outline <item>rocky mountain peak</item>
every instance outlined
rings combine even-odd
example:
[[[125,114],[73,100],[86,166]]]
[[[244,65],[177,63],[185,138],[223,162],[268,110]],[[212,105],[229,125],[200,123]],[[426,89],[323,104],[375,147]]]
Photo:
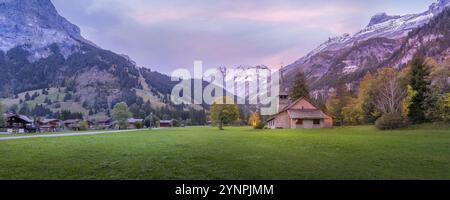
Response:
[[[0,14],[2,20],[0,23],[3,25],[9,25],[5,23],[7,19],[12,20],[17,26],[21,25],[26,26],[37,28],[50,29],[54,29],[62,31],[65,31],[73,37],[80,39],[81,37],[80,33],[80,29],[76,26],[72,24],[64,18],[59,15],[56,9],[50,0],[0,0]]]
[[[79,27],[71,23],[59,14],[50,0],[0,0],[0,50],[6,52],[15,47],[20,46],[26,46],[32,55],[30,60],[36,60],[47,57],[50,53],[47,47],[53,44],[57,44],[62,54],[66,57],[71,54],[76,50],[80,43],[87,43],[92,44],[81,36]]]
[[[3,6],[8,6],[10,9],[13,8],[19,11],[37,12],[47,11],[50,15],[56,13],[56,10],[50,0],[0,0],[0,5]]]
[[[429,34],[421,33],[422,35],[416,38],[410,36],[414,30],[425,30],[430,22],[450,7],[450,0],[437,0],[424,11],[424,12],[399,16],[394,16],[383,13],[376,14],[371,19],[368,25],[354,34],[333,38],[330,39],[308,54],[285,68],[284,75],[289,78],[293,76],[297,70],[303,70],[310,78],[310,84],[316,89],[325,91],[328,87],[332,87],[338,77],[345,77],[348,82],[357,83],[359,78],[368,70],[374,70],[378,67],[392,66],[399,67],[410,60],[418,48],[418,44],[429,44],[430,49],[434,48],[432,52],[442,52],[442,56],[435,53],[435,56],[440,59],[445,58],[450,50],[445,49],[446,40],[442,46],[439,42],[445,39],[446,33],[437,33]],[[438,31],[449,30],[447,27],[440,27]]]
[[[387,15],[384,11],[383,13],[379,13],[377,14],[372,17],[368,26],[372,26],[376,24],[382,23],[393,19],[397,19],[401,17],[402,16],[391,16]]]

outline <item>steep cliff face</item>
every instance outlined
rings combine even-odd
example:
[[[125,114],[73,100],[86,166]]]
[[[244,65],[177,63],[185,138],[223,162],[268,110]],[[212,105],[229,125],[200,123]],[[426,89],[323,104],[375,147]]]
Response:
[[[375,70],[381,67],[385,67],[389,66],[400,67],[410,60],[419,47],[426,46],[425,44],[430,42],[439,43],[445,38],[443,34],[437,33],[429,34],[423,37],[414,37],[412,33],[420,32],[429,28],[431,23],[441,17],[444,10],[450,6],[450,0],[440,0],[434,3],[423,13],[400,16],[390,16],[385,13],[375,15],[370,21],[368,26],[353,35],[347,34],[335,38],[331,38],[307,55],[285,68],[283,72],[288,79],[292,79],[298,70],[302,70],[307,74],[312,87],[315,91],[327,91],[334,86],[337,80],[341,79],[351,84],[356,84],[363,75],[368,71]],[[441,57],[445,57],[449,54],[445,51],[439,51]],[[426,51],[435,52],[434,47]],[[446,47],[438,47],[441,49]]]
[[[31,53],[29,59],[35,61],[39,59],[48,57],[52,52],[47,47],[53,44],[57,44],[62,55],[66,57],[77,51],[83,43],[93,45],[93,44],[82,37],[80,33],[80,29],[59,15],[50,0],[2,0],[0,3],[0,50],[6,52],[17,46],[22,46]]]

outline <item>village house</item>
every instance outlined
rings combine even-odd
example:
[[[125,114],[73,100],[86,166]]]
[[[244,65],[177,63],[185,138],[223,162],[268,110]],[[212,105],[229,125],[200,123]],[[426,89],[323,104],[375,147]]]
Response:
[[[111,118],[106,118],[108,119],[101,119],[96,121],[96,125],[98,129],[112,129],[113,125],[113,122]]]
[[[63,121],[64,127],[65,129],[74,130],[78,130],[79,128],[79,122],[82,120],[78,119],[69,119],[71,120],[67,120]]]
[[[174,121],[172,120],[160,120],[160,127],[163,128],[169,128],[173,127]]]
[[[64,127],[66,129],[70,130],[79,131],[81,129],[80,125],[81,119],[71,119],[63,121]],[[87,123],[87,129],[93,129],[95,128],[95,124],[91,121],[89,120],[85,120]]]
[[[58,119],[41,119],[37,121],[37,123],[39,127],[39,131],[42,132],[57,132],[62,131],[64,127],[62,121]]]
[[[268,120],[268,128],[275,129],[294,129],[303,128],[307,129],[318,128],[329,128],[333,127],[333,119],[322,111],[316,107],[305,98],[300,98],[288,106],[284,108],[277,114]]]
[[[144,121],[144,119],[139,119],[132,118],[128,119],[128,129],[141,128],[142,128]],[[140,126],[142,127],[139,127]]]
[[[23,115],[15,114],[7,114],[5,115],[6,123],[6,128],[8,133],[25,133],[36,132],[36,128],[32,119],[27,116]]]
[[[284,85],[283,78],[281,78],[280,86],[279,103],[278,107],[279,111],[276,115],[272,116],[267,122],[267,127],[273,129],[299,129],[328,128],[333,128],[333,118],[326,114],[316,106],[311,103],[307,98],[300,98],[294,101],[290,101],[288,93]]]

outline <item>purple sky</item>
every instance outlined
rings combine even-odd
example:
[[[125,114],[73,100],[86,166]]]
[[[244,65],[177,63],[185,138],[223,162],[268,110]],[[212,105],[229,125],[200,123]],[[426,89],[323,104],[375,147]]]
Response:
[[[252,1],[236,0],[217,0],[211,1],[189,0],[79,0],[75,1],[59,0],[52,0],[60,14],[81,28],[83,36],[97,44],[103,48],[111,50],[117,53],[129,55],[139,65],[170,74],[175,68],[193,68],[193,60],[203,60],[205,67],[212,68],[221,66],[234,67],[241,65],[266,65],[273,68],[278,68],[282,65],[288,65],[300,58],[329,38],[346,33],[353,33],[366,26],[373,15],[380,12],[386,12],[391,15],[414,13],[425,11],[434,0],[336,0],[332,1],[318,0],[313,1],[307,0],[256,0]]]

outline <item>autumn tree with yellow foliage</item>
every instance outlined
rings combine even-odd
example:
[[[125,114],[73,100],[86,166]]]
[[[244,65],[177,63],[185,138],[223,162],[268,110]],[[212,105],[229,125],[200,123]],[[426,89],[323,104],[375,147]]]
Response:
[[[248,121],[249,125],[250,126],[254,127],[254,128],[258,126],[261,122],[260,116],[258,112],[252,112],[250,116]]]
[[[375,88],[376,83],[375,82],[375,78],[371,73],[367,73],[363,78],[360,83],[359,91],[355,102],[355,106],[356,112],[360,121],[365,124],[369,124],[374,123],[379,115],[376,111],[374,102]]]

